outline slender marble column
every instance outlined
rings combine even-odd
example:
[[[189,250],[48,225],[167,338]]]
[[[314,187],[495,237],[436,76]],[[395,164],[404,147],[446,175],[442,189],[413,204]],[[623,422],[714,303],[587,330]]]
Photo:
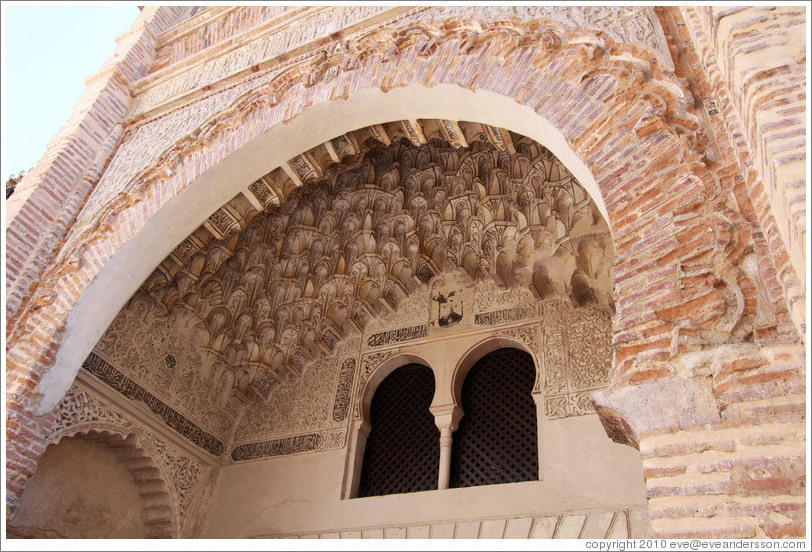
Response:
[[[450,478],[451,459],[453,443],[453,432],[457,429],[459,421],[463,414],[462,409],[458,406],[452,404],[434,407],[430,408],[435,417],[435,422],[440,431],[440,451],[438,483],[438,489],[440,490],[449,488]]]

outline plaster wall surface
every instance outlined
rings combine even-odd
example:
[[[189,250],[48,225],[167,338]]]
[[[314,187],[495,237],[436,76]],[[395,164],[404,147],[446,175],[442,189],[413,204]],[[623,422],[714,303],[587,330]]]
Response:
[[[77,438],[67,438],[47,448],[21,499],[21,507],[10,528],[10,533],[36,537],[85,538],[143,538],[146,534],[143,517],[143,506],[138,487],[128,469],[118,461],[116,455],[101,444]]]
[[[635,449],[609,441],[596,415],[590,415],[547,422],[542,429],[543,455],[540,464],[544,480],[527,482],[361,498],[340,499],[346,452],[341,450],[276,458],[230,465],[223,468],[211,502],[207,525],[201,534],[203,538],[240,538],[340,533],[376,527],[415,526],[477,520],[503,520],[531,515],[548,517],[571,512],[633,510],[645,510],[646,502],[640,455]],[[635,525],[636,536],[646,536],[646,523]]]

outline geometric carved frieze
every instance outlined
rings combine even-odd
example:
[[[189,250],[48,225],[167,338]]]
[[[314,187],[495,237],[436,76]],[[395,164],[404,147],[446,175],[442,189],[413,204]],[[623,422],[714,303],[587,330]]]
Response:
[[[233,448],[231,452],[231,459],[234,461],[243,461],[276,456],[301,453],[314,451],[320,449],[324,441],[322,434],[318,433],[312,433],[303,435],[282,438],[269,441],[241,444]]]
[[[541,304],[542,346],[544,377],[545,409],[547,417],[553,419],[594,413],[591,398],[592,392],[607,387],[609,383],[609,371],[612,360],[611,313],[608,308],[595,305],[574,308],[568,300],[545,301]]]
[[[100,357],[91,352],[81,367],[98,378],[126,397],[144,404],[166,424],[191,442],[216,456],[220,456],[224,450],[224,444],[214,436],[206,432],[182,415],[146,390],[140,385],[127,377]]]

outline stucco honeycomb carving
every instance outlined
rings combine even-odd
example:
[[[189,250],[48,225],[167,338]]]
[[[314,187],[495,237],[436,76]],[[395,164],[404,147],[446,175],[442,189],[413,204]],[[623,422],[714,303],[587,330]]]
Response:
[[[595,412],[590,399],[592,391],[608,386],[612,355],[612,314],[609,307],[591,304],[575,308],[569,301],[554,300],[541,303],[541,349],[543,372],[543,389],[545,396],[545,410],[548,417],[557,418],[588,414]]]
[[[169,311],[177,304],[196,314],[206,330],[200,342],[227,367],[232,384],[248,402],[266,400],[280,383],[299,377],[320,354],[330,354],[341,339],[365,330],[371,321],[391,313],[403,323],[398,309],[406,298],[421,291],[431,281],[428,297],[441,312],[429,322],[429,332],[462,322],[463,327],[474,325],[474,282],[496,280],[478,302],[483,307],[531,297],[569,296],[575,302],[608,301],[612,243],[606,226],[586,192],[548,150],[525,138],[511,138],[516,154],[499,151],[487,141],[471,141],[469,150],[458,150],[442,140],[441,123],[425,124],[432,141],[419,147],[406,140],[394,140],[389,148],[355,137],[355,142],[372,149],[336,165],[333,160],[315,170],[316,153],[303,154],[290,163],[302,180],[324,179],[291,191],[284,204],[255,216],[240,235],[209,242],[183,266],[155,271],[145,289]],[[514,311],[484,315],[482,323],[491,324],[532,314]],[[399,341],[383,331],[376,337],[364,332],[376,345]],[[396,136],[416,130],[401,121],[388,129]],[[420,317],[420,299],[406,304],[409,316]],[[422,337],[423,331],[416,323],[408,338]],[[514,291],[499,295],[494,289],[507,287]]]

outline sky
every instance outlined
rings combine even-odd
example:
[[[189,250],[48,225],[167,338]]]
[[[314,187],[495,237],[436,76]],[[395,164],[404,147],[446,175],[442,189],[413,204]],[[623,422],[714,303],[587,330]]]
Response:
[[[85,89],[84,81],[96,72],[112,54],[116,46],[115,39],[129,28],[140,13],[135,2],[86,2],[82,3],[32,2],[3,2],[0,14],[2,22],[2,175],[4,183],[9,176],[34,167],[44,153],[48,143],[66,121]]]

